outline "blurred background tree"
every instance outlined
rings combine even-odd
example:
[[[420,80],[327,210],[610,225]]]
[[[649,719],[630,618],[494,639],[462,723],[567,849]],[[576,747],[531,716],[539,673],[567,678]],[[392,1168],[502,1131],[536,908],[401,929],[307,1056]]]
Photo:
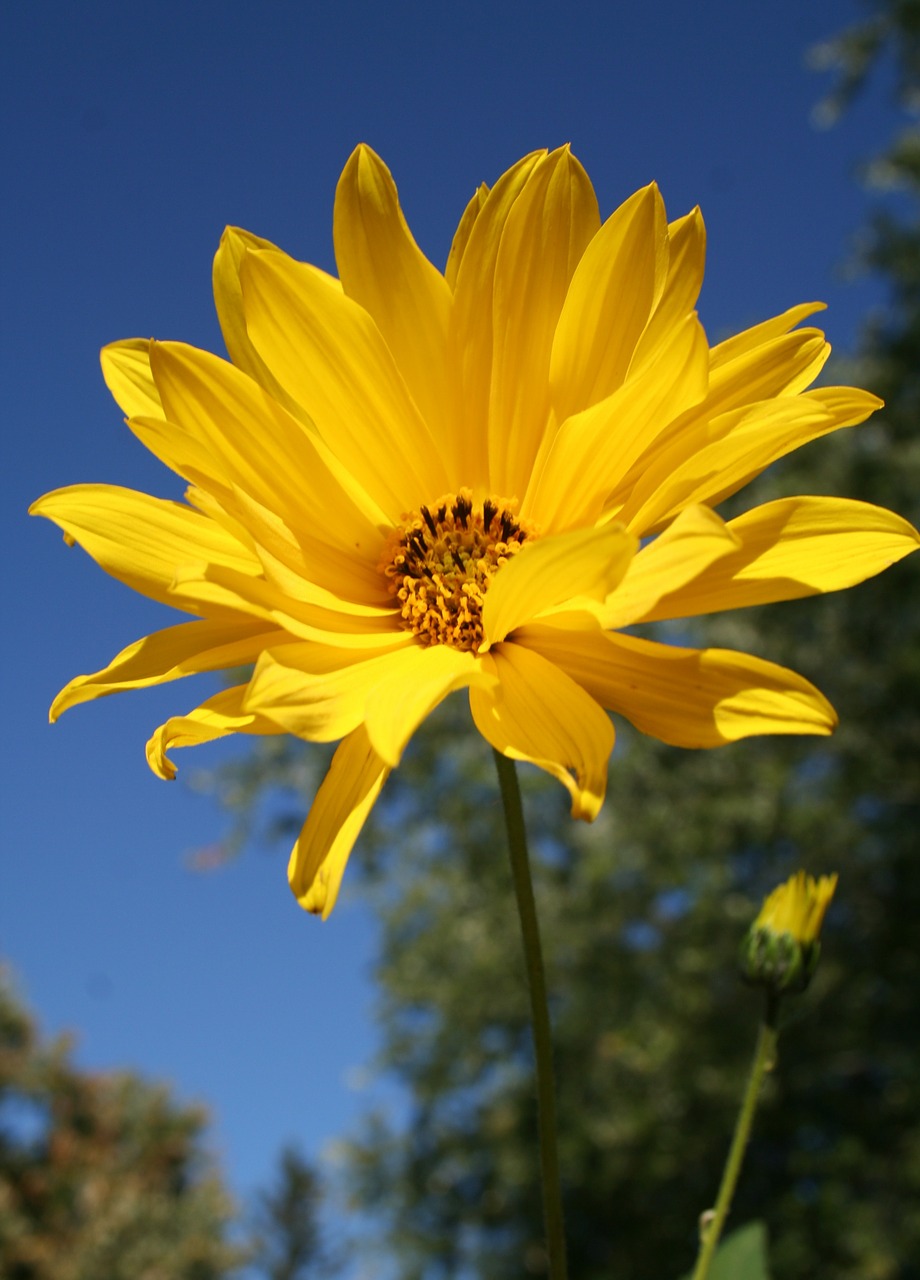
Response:
[[[777,1276],[847,1280],[917,1280],[920,1275],[920,1116],[917,922],[920,911],[920,595],[917,563],[909,562],[852,592],[680,625],[671,638],[757,652],[813,677],[842,713],[832,741],[756,740],[705,753],[677,752],[620,727],[605,812],[591,829],[570,822],[561,788],[531,772],[523,776],[554,1009],[571,1272],[581,1280],[678,1275],[693,1262],[697,1216],[713,1199],[760,1009],[734,973],[736,945],[766,891],[801,865],[814,873],[839,869],[842,881],[825,930],[824,961],[809,995],[788,1008],[779,1069],[770,1081],[731,1220],[766,1217]],[[463,699],[453,699],[425,726],[386,790],[348,875],[376,905],[381,925],[379,979],[380,1071],[404,1086],[409,1114],[396,1123],[374,1114],[347,1146],[347,1184],[355,1204],[381,1222],[399,1275],[407,1280],[466,1276],[505,1280],[543,1271],[527,1002],[497,791],[489,751],[471,730]],[[901,189],[898,211],[871,220],[862,257],[888,288],[887,307],[868,323],[857,355],[832,367],[831,381],[854,381],[883,395],[887,408],[864,426],[801,450],[763,478],[744,506],[789,493],[834,493],[881,503],[920,521],[920,142],[913,126],[870,165],[870,180]],[[828,121],[849,103],[879,58],[894,61],[899,101],[912,113],[920,100],[920,2],[882,0],[863,24],[821,48],[818,61],[838,78],[821,114]],[[267,739],[249,760],[220,771],[214,785],[239,818],[242,839],[267,792],[275,795],[276,832],[286,836],[322,771],[322,753]],[[280,797],[298,792],[292,813]]]
[[[154,1086],[129,1073],[105,1075],[78,1070],[70,1060],[68,1042],[41,1044],[31,1018],[14,995],[7,976],[0,972],[0,1275],[6,1280],[215,1280],[231,1275],[244,1258],[244,1251],[230,1242],[233,1205],[203,1146],[204,1112],[175,1103],[165,1088]]]
[[[229,1280],[244,1273],[251,1280],[306,1280],[332,1272],[319,1227],[322,1187],[316,1171],[291,1147],[281,1152],[275,1186],[259,1195],[254,1226],[248,1230],[206,1149],[206,1112],[177,1103],[167,1090],[128,1072],[105,1074],[81,1070],[72,1064],[68,1039],[43,1044],[31,1017],[15,993],[8,973],[0,966],[0,1280]]]
[[[295,1145],[287,1145],[280,1152],[275,1183],[258,1195],[254,1236],[254,1257],[261,1274],[268,1280],[308,1280],[321,1274],[329,1274],[334,1268],[321,1236],[319,1221],[322,1190],[317,1174]]]

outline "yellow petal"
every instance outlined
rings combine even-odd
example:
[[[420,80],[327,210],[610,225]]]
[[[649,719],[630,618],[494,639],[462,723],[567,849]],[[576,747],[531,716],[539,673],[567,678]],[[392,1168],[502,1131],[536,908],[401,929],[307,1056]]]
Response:
[[[157,729],[146,745],[147,761],[152,771],[163,780],[174,780],[178,770],[166,753],[175,748],[198,745],[236,733],[271,735],[278,733],[277,727],[271,722],[244,710],[242,702],[246,687],[242,685],[223,690],[184,716],[173,717]]]
[[[604,401],[569,418],[558,430],[542,469],[536,474],[521,506],[521,514],[547,531],[560,531],[598,521],[606,501],[624,474],[673,419],[704,398],[708,382],[708,348],[703,330],[693,314],[671,332],[668,343],[659,348],[657,357]]]
[[[278,251],[273,243],[238,227],[226,227],[213,262],[212,279],[216,310],[227,351],[233,363],[257,382],[283,404],[288,398],[259,355],[247,333],[240,279],[240,269],[247,252],[261,250]]]
[[[260,252],[246,255],[241,272],[248,333],[259,352],[286,390],[308,413],[323,440],[392,521],[448,488],[446,473],[431,436],[373,320],[364,309],[331,285],[324,274],[277,253]]]
[[[531,650],[516,643],[505,643],[486,655],[482,662],[493,669],[501,685],[494,693],[476,686],[470,689],[470,707],[478,730],[495,749],[509,758],[535,764],[558,779],[568,789],[572,802],[571,816],[591,821],[599,814],[605,795],[608,761],[614,742],[613,726],[598,704],[553,664]]]
[[[362,726],[344,740],[337,749],[328,772],[316,796],[289,860],[288,877],[292,891],[304,909],[327,918],[334,907],[349,854],[390,771],[376,754],[370,744],[365,730]]]
[[[407,632],[397,637],[390,637],[385,652],[368,655],[367,651],[312,644],[292,644],[263,654],[258,662],[245,699],[245,708],[272,720],[279,729],[311,741],[334,741],[346,736],[365,720],[366,707],[370,694],[387,673],[413,639]]]
[[[712,352],[707,395],[660,430],[634,462],[610,497],[610,507],[618,512],[625,504],[636,510],[636,493],[649,491],[652,477],[667,473],[692,453],[726,434],[749,413],[769,412],[768,403],[777,397],[791,397],[803,390],[814,380],[824,363],[830,348],[819,330],[802,330],[788,335],[774,334],[757,345],[739,348],[731,360],[716,360]],[[735,420],[728,416],[731,410],[738,411]],[[797,310],[806,311],[814,308],[807,306]]]
[[[205,563],[224,567],[246,578],[260,573],[258,561],[211,519],[183,505],[114,486],[86,484],[55,490],[34,502],[29,513],[45,516],[58,525],[69,539],[78,542],[107,573],[148,597],[197,613],[199,601],[191,595],[178,599],[171,589],[181,568]]]
[[[758,347],[791,330],[804,319],[826,308],[826,304],[819,302],[811,302],[797,305],[787,311],[749,328],[725,340],[712,348],[712,367],[717,369],[720,365],[735,359],[743,353]]]
[[[360,616],[384,618],[394,614],[393,602],[376,567],[379,554],[372,544],[384,541],[374,530],[368,537],[371,547],[361,553],[323,538],[324,530],[318,525],[315,536],[300,527],[296,536],[280,517],[249,494],[234,486],[227,504],[252,535],[254,550],[261,564],[266,580],[280,589],[284,596]]]
[[[276,628],[268,630],[258,621],[229,622],[221,619],[216,621],[195,621],[168,628],[144,637],[123,649],[105,668],[95,673],[74,678],[56,697],[48,715],[52,724],[66,710],[76,705],[116,692],[168,682],[191,674],[235,667],[254,661],[260,652],[284,640],[284,634]]]
[[[622,579],[636,550],[637,541],[618,525],[578,530],[525,544],[520,553],[501,567],[486,592],[482,617],[484,636],[488,644],[498,643],[517,627],[550,610],[579,597],[603,601]]]
[[[550,377],[554,409],[560,421],[607,398],[623,384],[636,345],[664,283],[668,259],[667,227],[663,201],[654,183],[630,196],[606,221],[586,249],[571,281],[553,341]]]
[[[692,591],[698,578],[713,565],[730,557],[740,545],[740,539],[725,522],[707,507],[691,506],[682,511],[670,526],[636,555],[629,565],[627,573],[598,610],[592,611],[602,627],[609,630],[621,628],[654,617],[675,616],[664,612],[657,606],[662,599],[671,600],[690,582]]]
[[[457,274],[450,320],[450,343],[460,382],[459,404],[452,435],[455,439],[452,473],[463,477],[469,488],[489,490],[488,457],[489,402],[492,368],[493,338],[493,301],[495,270],[503,231],[511,210],[520,196],[543,153],[536,152],[524,157],[501,177],[490,190],[471,228]]]
[[[455,287],[459,267],[475,222],[485,204],[489,191],[488,185],[483,181],[474,193],[467,205],[461,218],[456,232],[453,238],[445,270],[445,277],[451,290]]]
[[[234,364],[250,376],[309,430],[313,428],[309,415],[281,385],[268,368],[249,337],[243,310],[240,270],[247,253],[261,250],[279,252],[271,242],[238,228],[227,227],[214,261],[214,289],[217,311],[228,352]],[[313,440],[326,465],[360,508],[373,522],[381,519],[381,511],[320,441]],[[334,277],[313,267],[331,290],[341,292],[341,283]]]
[[[492,371],[489,408],[489,462],[491,491],[509,497],[522,496],[549,419],[549,372],[553,338],[574,270],[599,224],[597,201],[588,176],[566,146],[540,160],[507,217],[497,255],[494,282]]]
[[[667,273],[661,294],[636,344],[629,368],[629,376],[636,376],[649,361],[654,359],[657,349],[667,338],[672,329],[694,310],[703,280],[706,244],[705,227],[700,209],[696,208],[689,214],[668,225]]]
[[[162,407],[150,368],[149,355],[150,341],[146,339],[129,339],[105,346],[100,353],[100,361],[105,382],[114,398],[127,417],[142,416],[162,416]]]
[[[830,353],[830,346],[819,329],[805,329],[779,336],[750,350],[742,352],[731,361],[721,362],[711,369],[709,393],[705,408],[711,417],[741,405],[748,405],[775,396],[796,394],[810,385],[820,373]]]
[[[414,648],[401,653],[390,662],[385,673],[371,692],[366,706],[366,726],[370,740],[377,754],[391,767],[397,765],[410,738],[421,723],[449,693],[465,687],[493,688],[496,682],[494,674],[486,669],[478,656],[442,645],[437,645],[424,649]]]
[[[225,490],[237,485],[284,521],[295,534],[301,530],[339,548],[345,547],[359,559],[373,560],[380,554],[380,534],[330,474],[305,429],[252,379],[214,355],[180,343],[155,343],[151,351],[151,364],[167,418],[179,428],[179,436],[197,443],[211,462],[211,474]]]
[[[836,725],[836,715],[822,693],[797,673],[747,654],[716,649],[692,650],[586,628],[579,630],[536,624],[523,630],[520,639],[560,667],[603,706],[628,718],[638,730],[672,745],[690,748],[712,747],[753,735],[778,734],[829,734]]]
[[[256,669],[244,705],[275,722],[280,729],[312,741],[332,741],[346,736],[364,722],[376,753],[392,768],[398,764],[405,747],[418,725],[451,691],[475,683],[487,686],[494,682],[483,671],[481,661],[472,654],[441,646],[424,649],[406,632],[385,651],[368,657],[366,652],[336,650],[315,645],[290,645],[262,655]]]
[[[178,569],[169,590],[169,603],[210,615],[241,612],[277,626],[299,638],[357,647],[377,644],[381,635],[393,636],[392,612],[381,618],[374,615],[351,612],[344,608],[332,609],[293,597],[261,576],[251,576],[215,563],[190,563]]]
[[[684,584],[675,583],[644,615],[647,619],[678,618],[811,595],[847,588],[871,577],[918,549],[920,535],[908,522],[888,510],[862,502],[826,497],[794,497],[762,505],[730,522],[725,528],[736,540],[736,550],[712,563],[703,574]]]
[[[771,463],[809,441],[840,428],[859,423],[882,405],[880,399],[856,388],[821,388],[796,396],[785,396],[748,407],[734,410],[675,437],[670,444],[642,473],[617,517],[640,534],[659,526],[687,505],[697,503],[716,504],[739,489]]]
[[[219,460],[211,456],[206,447],[163,418],[161,408],[159,416],[140,415],[127,418],[127,425],[138,440],[161,462],[185,480],[216,493],[220,482],[215,477],[219,467]]]
[[[361,305],[373,318],[426,422],[438,438],[444,434],[444,413],[456,396],[447,362],[447,334],[451,295],[447,281],[418,248],[401,210],[395,184],[387,167],[369,147],[361,144],[347,162],[337,188],[334,215],[334,239],[336,259],[345,294]]]

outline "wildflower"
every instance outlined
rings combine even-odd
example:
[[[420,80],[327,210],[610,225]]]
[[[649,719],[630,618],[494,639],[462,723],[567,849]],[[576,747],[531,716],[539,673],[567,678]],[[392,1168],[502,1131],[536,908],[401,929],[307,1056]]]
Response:
[[[823,876],[817,880],[800,870],[768,896],[742,945],[741,956],[742,970],[749,981],[770,987],[775,993],[804,990],[814,973],[820,954],[819,935],[825,914],[836,888],[837,875]]]
[[[804,677],[749,654],[666,646],[625,632],[631,624],[707,613],[849,587],[916,549],[918,533],[894,514],[861,502],[799,496],[769,503],[726,522],[713,509],[776,459],[809,440],[863,420],[881,403],[866,391],[836,387],[807,390],[830,351],[819,329],[795,327],[821,305],[805,303],[711,348],[694,309],[703,276],[704,226],[698,209],[669,224],[656,186],[639,190],[602,224],[590,180],[567,148],[529,155],[471,197],[442,274],[421,254],[402,215],[391,174],[365,145],[347,163],[335,195],[334,234],[338,278],[287,256],[267,241],[231,227],[215,258],[213,290],[230,362],[180,343],[131,339],[103,349],[103,373],[135,436],[189,484],[181,503],[110,486],[79,485],[49,493],[34,505],[117,579],[195,618],[136,641],[99,672],[70,681],[50,714],[112,692],[254,662],[253,678],[162,724],[148,743],[149,765],[162,778],[175,776],[170,750],[236,733],[290,733],[310,741],[341,741],[290,858],[290,885],[305,908],[328,916],[359,829],[416,727],[449,692],[467,687],[475,726],[501,754],[546,769],[568,788],[574,816],[592,820],[601,808],[614,733],[608,710],[675,746],[711,747],[757,733],[827,734],[836,723],[831,705]]]

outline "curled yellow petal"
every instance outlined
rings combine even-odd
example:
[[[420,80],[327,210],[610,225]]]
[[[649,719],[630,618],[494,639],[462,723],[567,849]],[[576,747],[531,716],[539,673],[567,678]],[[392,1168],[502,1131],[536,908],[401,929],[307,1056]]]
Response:
[[[567,789],[572,800],[571,816],[591,821],[598,815],[605,795],[608,760],[614,744],[613,725],[598,703],[551,662],[519,643],[504,643],[483,658],[487,670],[491,667],[499,683],[495,691],[473,686],[470,691],[470,705],[475,725],[490,744],[508,758],[533,763],[559,780]]]
[[[146,749],[147,761],[152,771],[163,780],[173,780],[177,774],[177,768],[167,754],[170,749],[198,745],[236,733],[270,735],[278,733],[277,727],[271,722],[244,709],[243,702],[246,686],[241,685],[223,690],[185,715],[171,718],[157,729],[148,741]]]
[[[150,634],[126,647],[104,668],[96,673],[74,677],[55,698],[48,716],[52,724],[65,711],[78,704],[124,690],[164,683],[192,674],[237,666],[254,661],[262,650],[281,641],[285,634],[277,629],[267,630],[259,620],[235,622],[220,619],[216,621],[197,621],[185,623]]]
[[[337,749],[328,772],[317,794],[289,859],[288,878],[292,890],[303,909],[327,919],[335,904],[348,857],[390,771],[370,745],[366,732],[362,727],[343,740]]]

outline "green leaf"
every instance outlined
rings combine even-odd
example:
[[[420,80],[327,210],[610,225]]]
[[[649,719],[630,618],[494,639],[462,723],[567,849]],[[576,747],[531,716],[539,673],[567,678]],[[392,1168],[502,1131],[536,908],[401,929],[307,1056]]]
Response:
[[[709,1273],[708,1280],[769,1280],[767,1256],[767,1233],[764,1223],[757,1221],[735,1230],[722,1241],[715,1254]],[[692,1280],[689,1272],[683,1280]]]

